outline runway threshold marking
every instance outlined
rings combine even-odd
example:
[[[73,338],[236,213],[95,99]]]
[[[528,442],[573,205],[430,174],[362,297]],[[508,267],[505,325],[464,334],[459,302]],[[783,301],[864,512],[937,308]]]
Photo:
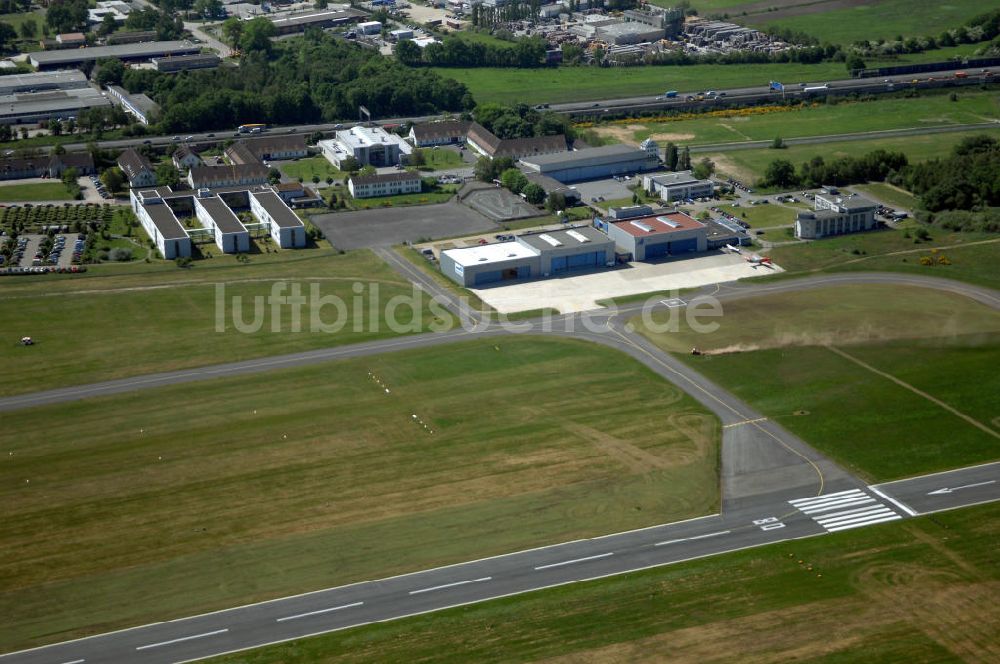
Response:
[[[686,538],[682,538],[655,543],[654,546],[658,547],[681,542],[698,540],[729,534],[731,530],[725,530]]]
[[[579,563],[597,559],[605,558],[614,555],[613,551],[607,553],[599,554],[591,556],[554,563],[535,567],[534,570],[541,570]]]
[[[166,641],[136,647],[137,651],[159,647],[181,642],[197,639],[229,632],[229,628],[223,628],[225,629],[215,630],[210,632],[178,638]]]
[[[322,609],[304,613],[280,618],[276,619],[276,622],[281,622],[303,618],[327,613],[355,607],[363,605],[363,601],[353,603],[339,606]]]
[[[414,595],[453,587],[475,583],[489,581],[493,578],[490,576],[475,579],[455,582],[432,587],[415,590],[409,592],[410,595]]]

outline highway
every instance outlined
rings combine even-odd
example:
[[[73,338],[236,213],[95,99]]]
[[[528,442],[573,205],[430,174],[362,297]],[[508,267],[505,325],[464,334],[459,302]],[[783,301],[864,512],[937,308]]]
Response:
[[[471,314],[463,317],[465,327],[438,334],[426,334],[88,385],[0,399],[0,409],[6,411],[164,385],[310,364],[314,362],[451,343],[473,338],[531,332],[564,336],[604,344],[630,355],[698,400],[719,417],[723,426],[721,514],[564,543],[278,599],[177,620],[166,621],[0,656],[1,664],[35,664],[188,661],[288,640],[586,580],[858,527],[901,520],[922,514],[1000,499],[1000,464],[988,464],[869,487],[747,404],[630,330],[626,321],[642,307],[637,305],[590,313],[585,325],[580,315],[560,316],[546,322],[529,321],[516,333]],[[990,289],[935,278],[887,273],[859,273],[809,277],[766,284],[740,283],[719,285],[711,294],[723,302],[771,293],[803,290],[835,284],[886,283],[916,285],[954,292],[1000,310],[1000,295]],[[391,265],[452,308],[457,302],[426,276],[404,262],[391,260]]]

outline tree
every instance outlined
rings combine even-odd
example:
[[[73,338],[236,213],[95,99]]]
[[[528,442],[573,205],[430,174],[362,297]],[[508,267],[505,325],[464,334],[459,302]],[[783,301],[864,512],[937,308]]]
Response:
[[[865,69],[866,65],[864,60],[857,52],[849,54],[845,62],[847,71],[850,72],[857,70]]]
[[[158,184],[162,186],[168,186],[173,187],[177,185],[180,180],[178,172],[172,163],[167,162],[160,165],[156,168],[156,173]]]
[[[102,181],[109,192],[121,191],[121,190],[125,183],[125,177],[117,166],[106,169],[101,175],[101,183]]]
[[[270,54],[272,47],[271,38],[276,35],[276,29],[273,23],[268,19],[263,17],[259,17],[245,23],[242,30],[242,34],[240,38],[240,47],[246,53],[257,51]]]
[[[65,146],[59,142],[53,149],[53,154],[58,155],[62,155],[66,153]]]
[[[559,192],[554,192],[548,195],[546,202],[546,209],[551,212],[553,212],[566,209],[567,203],[565,195]]]
[[[73,167],[69,167],[64,170],[61,177],[62,181],[68,188],[77,184],[77,178],[79,177],[79,173],[77,169]]]
[[[76,31],[86,27],[88,15],[88,0],[52,0],[49,5],[45,19],[48,26],[56,33],[64,33]]]
[[[112,14],[108,13],[103,16],[98,32],[101,36],[106,36],[114,32],[118,27],[117,22]]]
[[[356,158],[351,156],[344,159],[340,162],[339,169],[346,172],[351,173],[358,171],[360,168],[360,164]]]
[[[676,145],[672,142],[668,142],[665,151],[665,159],[664,159],[666,168],[672,171],[677,170],[678,162],[678,150]]]
[[[314,7],[319,10],[325,9],[329,6],[327,0],[315,0]]]
[[[99,68],[94,80],[101,86],[114,85],[121,85],[125,71],[125,67],[122,61],[116,58],[103,59],[97,63]]]
[[[192,10],[201,17],[205,19],[215,19],[225,16],[225,12],[221,0],[195,0]]]
[[[374,166],[370,165],[366,165],[361,167],[359,171],[359,175],[364,176],[371,176],[377,174],[377,170]]]
[[[714,171],[715,165],[711,160],[706,157],[704,157],[694,166],[692,174],[698,179],[704,180],[710,178]]]
[[[8,47],[17,37],[17,32],[12,26],[4,22],[0,22],[0,50],[5,51]]]
[[[686,171],[687,170],[691,170],[692,166],[691,163],[690,150],[690,146],[686,146],[681,154],[678,165],[678,170]]]
[[[780,136],[776,136],[772,142],[770,149],[785,149],[786,145],[784,144],[783,140]]]
[[[515,168],[510,168],[502,172],[500,179],[502,185],[513,193],[517,194],[521,193],[522,189],[528,184],[528,180],[521,171]]]
[[[398,61],[403,64],[409,66],[414,66],[422,63],[422,49],[411,40],[407,39],[402,39],[394,46],[394,53]]]
[[[239,46],[240,41],[242,34],[244,22],[234,16],[225,20],[222,24],[222,34],[225,41],[232,46]]]
[[[545,191],[541,186],[535,183],[529,182],[522,190],[522,192],[529,203],[537,205],[543,202],[545,198]]]
[[[767,166],[764,176],[764,182],[766,186],[785,187],[789,187],[795,185],[798,181],[793,164],[789,161],[784,159],[778,159],[773,161]]]
[[[277,168],[271,167],[268,173],[268,179],[271,184],[275,185],[279,183],[281,178],[281,173]]]
[[[426,157],[423,150],[418,148],[413,150],[408,160],[409,164],[416,167],[422,166],[426,164]]]
[[[33,19],[27,19],[21,24],[20,31],[21,37],[25,39],[34,39],[37,35],[37,22]]]

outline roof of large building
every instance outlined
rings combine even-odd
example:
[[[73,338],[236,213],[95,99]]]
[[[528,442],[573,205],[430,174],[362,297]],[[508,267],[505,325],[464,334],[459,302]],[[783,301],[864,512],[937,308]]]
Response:
[[[238,142],[231,145],[225,149],[225,154],[234,164],[261,164],[260,160],[256,154],[243,142]]]
[[[509,156],[517,158],[555,152],[565,152],[567,148],[566,140],[564,135],[539,136],[511,139],[501,139],[480,124],[474,122],[469,126],[468,139],[476,144],[491,157]]]
[[[674,186],[699,183],[707,181],[700,180],[694,177],[691,171],[680,171],[678,172],[656,174],[647,176],[652,181],[663,186]]]
[[[37,89],[58,87],[65,88],[83,88],[88,87],[88,80],[86,75],[78,70],[66,70],[64,71],[40,72],[24,74],[13,74],[0,76],[0,94],[9,94]]]
[[[249,163],[219,166],[194,166],[189,173],[193,187],[197,188],[210,187],[219,182],[227,182],[233,180],[249,179],[266,181],[268,174],[268,168],[262,164],[256,163]]]
[[[877,207],[877,204],[866,198],[857,195],[845,196],[839,196],[828,195],[824,196],[818,196],[848,212],[873,209]]]
[[[173,212],[163,201],[148,204],[144,203],[143,208],[148,214],[153,223],[163,238],[168,240],[173,239],[181,239],[189,237],[186,232],[175,216]],[[154,194],[151,190],[150,195]]]
[[[607,236],[593,227],[583,226],[575,229],[547,231],[543,233],[522,234],[518,236],[517,241],[528,245],[543,253],[563,248],[577,248],[583,245],[592,245],[614,242]]]
[[[399,182],[408,182],[421,179],[421,174],[408,171],[398,171],[400,172],[369,175],[365,176],[357,175],[351,177],[350,180],[354,185]]]
[[[68,112],[86,108],[109,106],[111,102],[98,91],[90,87],[74,89],[58,89],[41,92],[0,96],[0,117],[16,117],[58,112]]]
[[[541,155],[523,159],[526,163],[547,170],[556,170],[567,168],[602,165],[631,160],[649,159],[650,155],[644,150],[628,145],[615,144],[575,151]]]
[[[151,58],[151,61],[157,69],[166,68],[175,68],[179,69],[190,68],[201,66],[218,66],[221,62],[221,58],[215,54],[203,53],[198,54],[178,55],[173,55]]]
[[[470,121],[454,120],[435,122],[417,124],[412,127],[412,131],[416,140],[420,142],[432,140],[437,140],[459,136],[463,137],[467,134],[472,123]]]
[[[115,97],[129,103],[144,114],[159,110],[159,105],[145,94],[141,93],[132,94],[120,86],[108,85],[108,90],[113,92]]]
[[[224,233],[234,233],[245,232],[246,229],[229,207],[219,197],[195,197],[196,205],[200,205],[209,214],[219,230]]]
[[[281,199],[277,194],[272,191],[251,191],[250,193],[271,217],[274,222],[280,227],[284,228],[289,227],[298,227],[304,225],[299,218]]]
[[[242,139],[236,144],[243,145],[258,157],[276,152],[301,152],[307,150],[306,137],[302,135],[292,134],[276,134]]]
[[[146,170],[152,172],[153,168],[148,159],[133,148],[128,148],[119,155],[117,162],[118,165],[130,181],[139,175],[141,171]]]
[[[106,58],[145,58],[170,54],[196,53],[200,50],[199,46],[187,41],[157,41],[131,44],[125,44],[97,47],[36,52],[29,54],[29,58],[34,66],[39,67],[69,65],[85,61]]]
[[[380,144],[402,144],[410,147],[402,138],[395,134],[390,133],[379,127],[372,127],[354,126],[349,129],[337,131],[335,136],[337,141],[352,149],[362,148]]]
[[[310,12],[298,14],[294,14],[271,18],[271,22],[277,27],[287,29],[300,26],[304,27],[315,23],[338,22],[347,22],[365,15],[364,13],[356,10],[348,9],[332,9],[322,11]]]
[[[611,223],[616,227],[635,237],[645,237],[660,234],[666,234],[680,231],[704,228],[704,224],[685,214],[678,212],[671,212],[662,214],[629,219]]]
[[[521,258],[527,258],[539,255],[528,246],[516,241],[510,241],[483,245],[445,250],[442,253],[448,256],[458,264],[464,266],[470,266],[485,263],[506,261]]]

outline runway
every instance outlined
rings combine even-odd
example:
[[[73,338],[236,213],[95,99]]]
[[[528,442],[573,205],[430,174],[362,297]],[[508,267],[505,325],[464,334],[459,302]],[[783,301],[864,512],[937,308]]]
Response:
[[[588,314],[586,326],[577,315],[521,324],[523,332],[514,332],[471,313],[462,316],[467,327],[440,334],[427,334],[100,383],[0,399],[0,410],[8,411],[154,387],[298,366],[319,362],[519,333],[551,334],[607,345],[633,357],[699,401],[719,417],[723,426],[721,514],[570,542],[289,597],[167,622],[161,622],[0,656],[1,664],[76,664],[106,662],[180,662],[562,585],[776,543],[910,518],[917,515],[1000,499],[1000,462],[869,487],[749,405],[630,330],[626,321],[641,310],[641,304]],[[877,283],[916,285],[954,292],[1000,309],[1000,299],[993,290],[950,281],[906,275],[857,273],[811,277],[761,284],[725,284],[714,289],[714,296],[722,301],[834,285]],[[390,260],[391,264],[430,293],[454,306],[456,300],[415,268]],[[689,303],[698,294],[684,294]]]

